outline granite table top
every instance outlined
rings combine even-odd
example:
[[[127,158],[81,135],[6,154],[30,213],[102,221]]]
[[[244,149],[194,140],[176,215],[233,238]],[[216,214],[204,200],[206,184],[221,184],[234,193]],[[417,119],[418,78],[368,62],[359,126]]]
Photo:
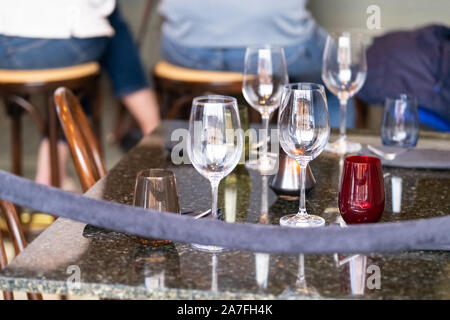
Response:
[[[185,242],[154,246],[148,240],[125,234],[98,229],[73,220],[59,218],[35,240],[0,273],[0,290],[8,290],[62,294],[93,295],[105,298],[136,299],[389,299],[450,299],[450,251],[412,251],[386,254],[346,255],[339,254],[303,255],[269,254],[230,250],[215,254],[198,251]],[[146,137],[85,194],[90,197],[128,204],[132,203],[135,179],[138,171],[147,168],[168,168],[175,173],[182,212],[209,208],[211,199],[209,183],[191,165],[176,165],[171,162],[168,141],[174,129],[186,127],[186,122],[166,121],[155,133]],[[384,167],[386,200],[382,221],[396,221],[450,215],[450,170],[425,170]],[[224,211],[224,220],[277,224],[282,215],[296,212],[299,200],[278,198],[268,186],[270,178],[239,165],[219,186],[219,206]],[[307,197],[307,212],[324,217],[329,224],[341,221],[337,205],[340,158],[324,152],[310,164],[317,183]],[[418,148],[450,149],[450,135],[425,133],[420,138]],[[401,212],[392,212],[392,177],[402,178]],[[350,139],[364,143],[378,144],[380,139],[376,133],[357,131],[349,134]]]

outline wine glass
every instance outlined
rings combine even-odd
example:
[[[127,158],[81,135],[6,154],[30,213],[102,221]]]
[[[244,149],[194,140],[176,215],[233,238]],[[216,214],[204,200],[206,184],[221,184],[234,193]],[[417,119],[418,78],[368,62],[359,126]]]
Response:
[[[416,146],[419,134],[419,124],[417,102],[417,98],[409,96],[405,94],[401,94],[395,98],[386,98],[381,129],[382,142],[384,146],[403,148],[412,148]]]
[[[300,177],[301,181],[299,210],[297,214],[289,215],[285,216],[280,219],[280,225],[292,227],[316,227],[325,225],[325,220],[318,216],[307,214],[305,203],[305,183],[306,169],[309,162],[314,159],[320,154],[327,144],[330,133],[329,119],[327,102],[324,88],[321,84],[303,83],[285,85],[283,100],[279,115],[278,126],[281,146],[288,156],[296,160],[300,167]]]
[[[228,175],[236,166],[240,160],[243,148],[243,139],[237,102],[235,98],[225,96],[214,95],[197,97],[193,101],[189,124],[189,137],[187,143],[187,147],[188,155],[194,167],[199,173],[210,181],[212,192],[212,218],[217,219],[217,210],[218,188],[221,179]],[[205,245],[193,244],[194,247],[205,251],[216,252],[224,249],[220,247]]]
[[[380,218],[384,210],[385,202],[385,198],[384,181],[381,162],[378,158],[366,156],[353,156],[345,158],[338,201],[339,203],[339,209],[343,219],[348,224],[366,223],[377,222]]]
[[[339,154],[353,153],[361,150],[361,144],[347,141],[346,132],[346,112],[348,100],[356,94],[360,90],[364,83],[366,78],[367,69],[365,49],[364,43],[361,37],[353,36],[346,32],[339,34],[328,35],[323,56],[322,79],[327,87],[333,94],[337,96],[340,102],[340,124],[339,139],[333,143],[329,143],[326,150]]]
[[[269,120],[272,113],[279,107],[283,90],[283,86],[288,83],[288,76],[283,47],[265,45],[249,47],[246,49],[244,65],[244,74],[242,90],[244,97],[251,106],[261,114],[262,120],[263,131],[261,131],[260,143],[255,145],[263,147],[258,161],[248,161],[247,166],[252,169],[258,169],[264,172],[271,171],[277,161],[272,161],[268,154],[269,128]]]

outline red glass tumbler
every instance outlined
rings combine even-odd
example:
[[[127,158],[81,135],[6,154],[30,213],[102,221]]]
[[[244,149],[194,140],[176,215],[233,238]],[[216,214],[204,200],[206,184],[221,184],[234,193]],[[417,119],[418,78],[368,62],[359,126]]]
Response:
[[[350,156],[345,159],[341,181],[339,196],[339,209],[343,219],[346,223],[351,224],[378,222],[384,210],[385,202],[384,180],[383,175],[381,162],[378,158],[366,156]]]

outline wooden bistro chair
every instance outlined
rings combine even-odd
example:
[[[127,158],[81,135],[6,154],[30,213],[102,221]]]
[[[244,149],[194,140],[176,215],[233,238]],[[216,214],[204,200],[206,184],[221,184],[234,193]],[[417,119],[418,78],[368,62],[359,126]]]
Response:
[[[162,116],[168,119],[173,119],[179,116],[183,112],[186,117],[190,110],[187,106],[190,106],[191,102],[194,97],[208,93],[212,93],[235,96],[240,96],[242,93],[242,85],[243,75],[240,73],[191,69],[177,66],[164,61],[160,61],[155,66],[153,70],[153,76],[157,93],[162,109]]]
[[[7,224],[9,234],[14,246],[16,256],[26,248],[27,244],[24,235],[17,213],[13,204],[7,201],[0,200],[0,208],[4,218]],[[0,270],[6,267],[8,263],[5,249],[3,241],[1,231],[0,234]],[[38,293],[27,293],[28,299],[33,300],[42,300],[42,295]],[[5,300],[11,300],[14,298],[12,292],[7,292],[3,291],[3,296]]]
[[[95,133],[100,137],[100,98],[99,89],[100,67],[98,63],[93,62],[80,65],[61,68],[34,70],[18,70],[0,69],[0,97],[3,101],[12,123],[11,130],[12,172],[18,175],[22,175],[21,126],[21,117],[25,110],[31,115],[41,134],[49,138],[50,146],[51,178],[52,186],[59,186],[59,177],[57,153],[57,142],[59,135],[59,129],[57,123],[55,109],[53,103],[53,93],[56,88],[63,86],[69,88],[81,96],[90,96],[94,102],[92,106],[92,115]],[[29,97],[39,95],[45,99],[43,116],[30,101]]]
[[[91,128],[77,97],[67,88],[61,87],[56,90],[54,94],[54,100],[56,108],[56,112],[70,148],[76,171],[82,187],[83,191],[87,191],[93,184],[106,174],[106,170],[101,155],[99,143]]]

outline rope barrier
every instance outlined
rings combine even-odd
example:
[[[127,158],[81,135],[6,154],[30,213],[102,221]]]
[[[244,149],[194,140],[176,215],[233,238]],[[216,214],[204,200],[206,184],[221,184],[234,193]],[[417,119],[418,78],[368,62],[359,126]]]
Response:
[[[166,239],[180,242],[222,246],[232,249],[239,249],[257,252],[278,253],[353,253],[392,252],[404,250],[437,250],[450,248],[450,216],[391,223],[384,223],[353,225],[343,228],[334,225],[325,227],[300,229],[247,223],[230,223],[205,219],[195,220],[191,217],[174,214],[167,214],[107,201],[94,199],[81,195],[37,184],[30,180],[22,178],[0,170],[0,198],[24,206],[61,217],[72,219],[106,229],[132,234],[143,237]]]

